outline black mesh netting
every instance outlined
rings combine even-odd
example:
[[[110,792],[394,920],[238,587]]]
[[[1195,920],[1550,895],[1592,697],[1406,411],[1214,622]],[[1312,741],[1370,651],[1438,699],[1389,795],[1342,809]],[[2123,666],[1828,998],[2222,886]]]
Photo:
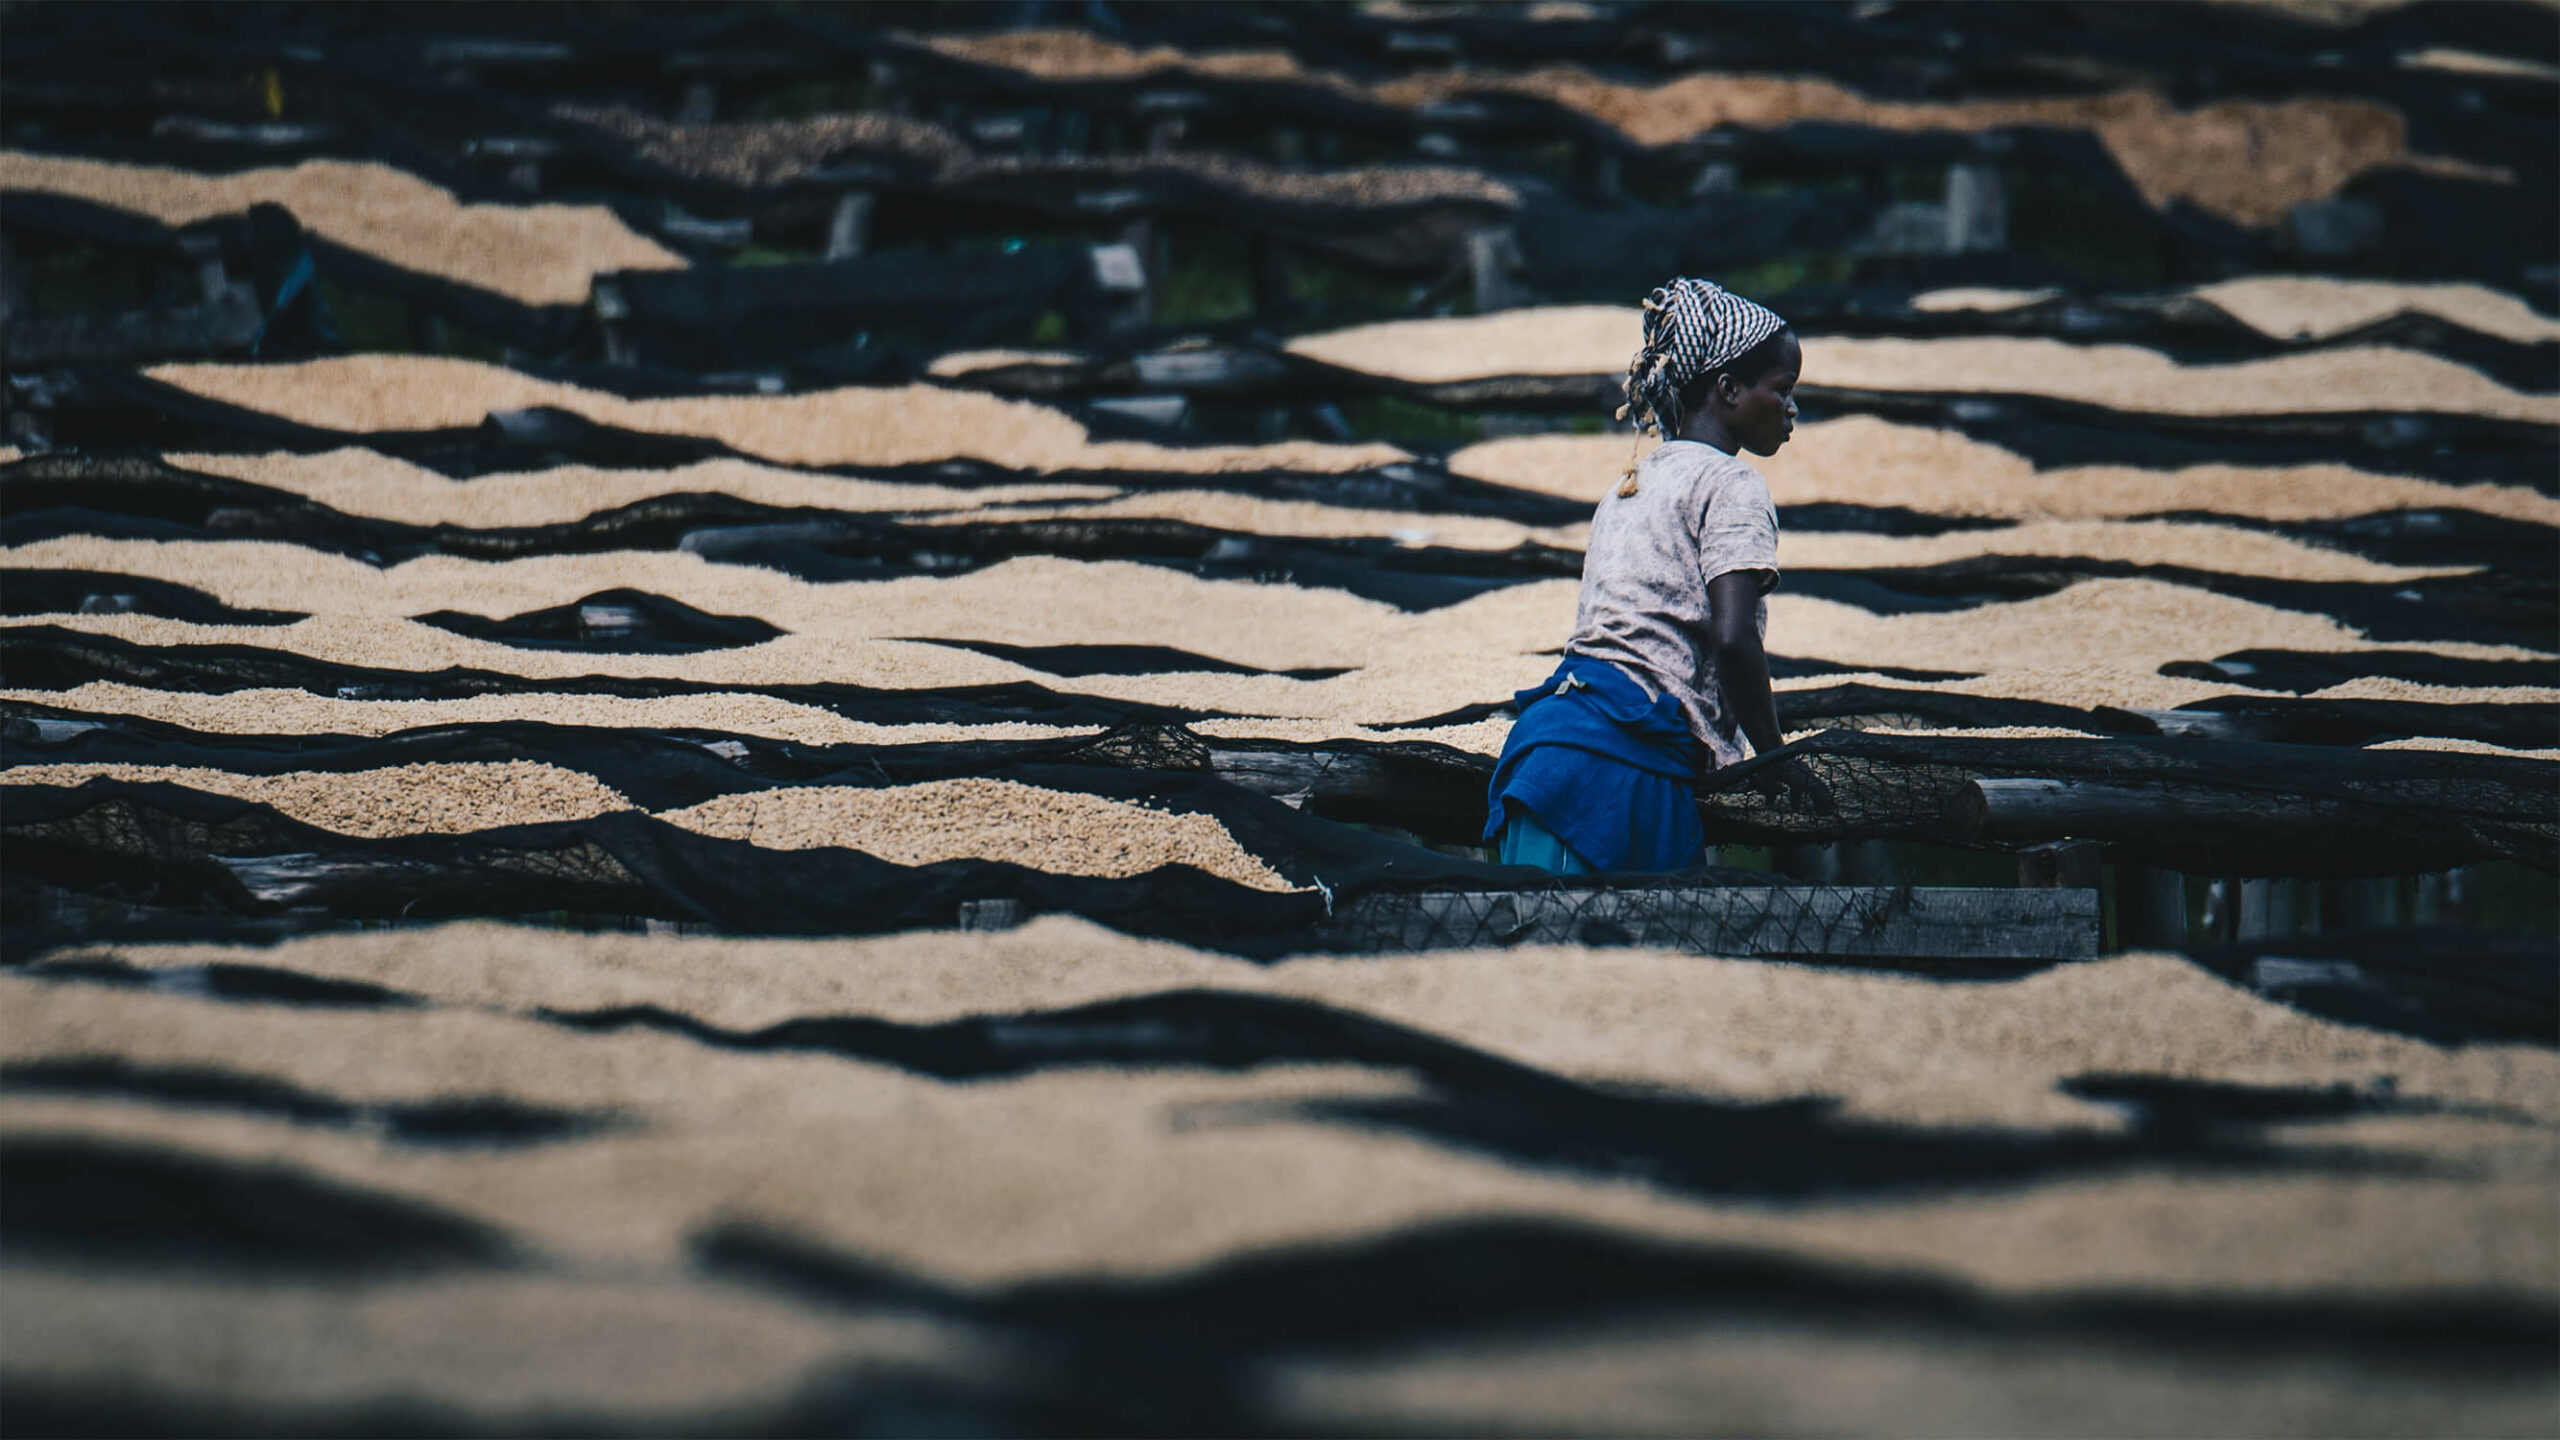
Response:
[[[1376,888],[1343,897],[1320,932],[1325,948],[1362,952],[1543,944],[1587,946],[1641,945],[1712,954],[1810,957],[1854,961],[1900,961],[1950,973],[1998,974],[2097,953],[2099,904],[2095,890],[1971,889],[1810,885],[1730,871],[1713,884],[1652,885],[1625,880],[1530,889]]]
[[[1006,921],[1070,911],[1119,929],[1249,955],[1558,943],[1678,946],[1704,952],[1880,959],[1950,957],[1997,971],[2095,952],[2095,891],[1928,891],[1773,885],[1766,875],[1727,869],[1561,882],[1540,872],[1469,862],[1317,821],[1202,779],[1187,788],[1165,775],[1023,766],[1019,779],[1216,813],[1239,840],[1306,887],[1283,893],[1255,889],[1176,864],[1126,878],[1069,877],[981,859],[902,867],[850,849],[776,850],[696,834],[637,812],[450,836],[358,840],[295,822],[264,806],[161,785],[95,780],[76,788],[13,786],[0,844],[13,886],[48,885],[194,915],[352,920],[500,915],[657,917],[743,934],[847,934],[965,925],[990,902],[1006,905]]]
[[[1215,816],[1245,848],[1304,889],[1265,892],[1176,864],[1122,879],[1056,875],[995,861],[959,860],[908,868],[848,849],[777,850],[698,834],[636,811],[457,835],[356,839],[294,821],[265,806],[162,784],[93,780],[76,787],[10,787],[0,850],[11,878],[152,905],[230,915],[319,914],[355,919],[573,912],[688,920],[743,934],[867,933],[954,925],[965,902],[1012,901],[1016,917],[1069,911],[1127,931],[1259,955],[1361,941],[1368,931],[1335,932],[1361,896],[1420,888],[1456,891],[1552,888],[1544,873],[1462,859],[1321,820],[1198,772],[1138,771],[1083,764],[1019,764],[1003,773],[1024,783]],[[1702,871],[1680,877],[1680,885],[1750,883],[1748,872]],[[1124,759],[1182,760],[1158,738],[1123,737],[1144,752]],[[1489,929],[1482,943],[1508,943]]]
[[[2518,749],[2546,749],[2560,744],[2560,707],[2547,702],[2458,703],[2376,700],[2338,700],[2281,696],[2217,696],[2150,718],[2166,732],[2199,717],[2218,727],[2228,724],[2227,738],[2338,745],[2367,744],[2396,737],[2433,736],[2477,741]]]
[[[1951,842],[2028,843],[2073,838],[2103,841],[2120,854],[2194,873],[2252,875],[2415,873],[2492,857],[2551,871],[2560,857],[2560,775],[2547,763],[2517,758],[2413,751],[2358,751],[2246,742],[2163,738],[2049,739],[1912,736],[1827,732],[1719,774],[1701,791],[1711,842],[1802,843],[1874,838]]]

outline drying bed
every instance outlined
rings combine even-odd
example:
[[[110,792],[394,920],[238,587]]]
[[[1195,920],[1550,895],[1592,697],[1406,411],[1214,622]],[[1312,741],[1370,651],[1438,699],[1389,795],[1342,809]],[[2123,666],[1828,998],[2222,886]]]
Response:
[[[833,10],[437,12],[126,18],[111,46],[82,11],[11,14],[0,261],[63,281],[11,335],[0,500],[0,1360],[15,1429],[258,1433],[1587,1431],[2531,1433],[2554,1393],[2551,873],[2560,838],[2560,694],[2548,223],[2548,17],[2414,6],[2331,27],[2218,7],[2170,37],[2109,8],[1722,7],[1533,7],[1094,7],[1075,34],[1005,32],[957,10],[903,34]],[[1707,274],[1773,300],[1808,340],[1804,424],[1767,470],[1786,531],[1769,635],[1784,747],[1704,786],[1712,862],[1679,875],[1564,878],[1490,863],[1481,825],[1513,693],[1554,667],[1594,506],[1643,448],[1611,427],[1633,269]]]

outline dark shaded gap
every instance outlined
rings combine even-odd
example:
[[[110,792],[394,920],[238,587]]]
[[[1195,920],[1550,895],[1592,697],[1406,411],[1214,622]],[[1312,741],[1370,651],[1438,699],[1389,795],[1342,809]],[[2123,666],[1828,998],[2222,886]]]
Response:
[[[2138,519],[2205,524],[2265,531],[2326,548],[2340,550],[2386,564],[2420,568],[2478,565],[2518,574],[2548,574],[2560,549],[2560,527],[2469,508],[2443,506],[2388,510],[2336,519],[2270,520],[2209,510],[2162,512]]]
[[[1926,538],[1944,534],[2012,528],[2017,522],[2007,518],[1947,514],[1901,506],[1852,504],[1841,502],[1782,503],[1778,508],[1784,530],[1793,533],[1855,533],[1917,538]]]
[[[1319,680],[1347,674],[1357,666],[1271,670],[1205,656],[1173,647],[1129,644],[1015,645],[979,640],[964,640],[920,636],[897,638],[988,655],[1066,678],[1114,674],[1206,673],[1252,675],[1277,675],[1300,680]]]
[[[2390,1076],[2365,1086],[2267,1086],[2158,1075],[2104,1073],[2065,1077],[2056,1088],[2076,1097],[2118,1107],[2141,1138],[2171,1150],[2231,1140],[2267,1127],[2377,1115],[2456,1115],[2522,1125],[2540,1125],[2531,1114],[2505,1107],[2401,1099]]]
[[[1109,1407],[1078,1408],[1071,1394],[1055,1394],[1043,1378],[981,1373],[960,1380],[948,1374],[872,1361],[820,1372],[796,1387],[707,1410],[586,1412],[549,1405],[534,1410],[466,1409],[457,1402],[394,1397],[340,1404],[282,1405],[224,1400],[126,1382],[110,1386],[31,1379],[13,1380],[0,1434],[114,1440],[183,1435],[215,1440],[268,1440],[280,1436],[309,1436],[319,1440],[411,1440],[423,1436],[612,1440],[631,1435],[687,1440],[742,1436],[794,1440],[910,1440],[917,1436],[1102,1435],[1127,1432],[1103,1423]]]
[[[2338,700],[2272,695],[2224,695],[2187,703],[2171,715],[2199,717],[2227,730],[2228,737],[2333,746],[2355,746],[2412,736],[2473,740],[2515,749],[2548,749],[2560,744],[2560,706],[2549,702],[2455,703],[2354,699]],[[2102,721],[2112,712],[2100,710]],[[2524,764],[2548,763],[2519,759]]]
[[[196,588],[153,578],[90,571],[0,568],[0,613],[15,615],[70,614],[142,614],[207,625],[280,626],[308,618],[301,612],[235,608]]]
[[[110,957],[49,960],[40,967],[44,975],[182,995],[199,995],[224,1000],[324,1008],[373,1009],[403,1008],[419,1003],[412,996],[368,982],[318,976],[276,967],[227,962],[175,967],[136,967]]]
[[[1850,674],[1871,674],[1893,679],[1925,683],[1945,682],[1977,678],[1977,672],[1957,672],[1884,665],[1853,665],[1817,660],[1771,655],[1768,659],[1772,679],[1791,679]]]
[[[0,1091],[27,1094],[130,1098],[174,1107],[212,1109],[275,1117],[297,1123],[376,1131],[403,1143],[460,1147],[496,1147],[537,1144],[595,1134],[616,1124],[608,1117],[533,1105],[499,1095],[398,1103],[353,1103],[270,1078],[211,1067],[139,1065],[114,1056],[29,1062],[0,1066]],[[64,967],[48,966],[34,972],[49,978],[64,974]],[[274,997],[223,995],[225,999],[265,999]]]
[[[2482,572],[2393,582],[2303,581],[2081,557],[1991,554],[1926,566],[1855,571],[1789,570],[1785,583],[1791,589],[1886,614],[1951,611],[2047,596],[2082,580],[2101,578],[2142,579],[2195,588],[2288,610],[2326,615],[2383,641],[2503,644],[2560,650],[2560,590],[2547,568]]]
[[[2083,1343],[2186,1359],[2275,1361],[2325,1359],[2405,1373],[2525,1377],[2549,1374],[2560,1326],[2547,1305],[2498,1293],[2386,1301],[2334,1295],[2276,1299],[2172,1296],[2093,1290],[2024,1297],[2001,1296],[1958,1281],[1837,1265],[1766,1250],[1651,1240],[1567,1222],[1475,1219],[1414,1227],[1379,1239],[1319,1244],[1229,1259],[1157,1280],[1070,1279],[975,1292],[951,1288],[807,1240],[743,1226],[714,1227],[697,1236],[696,1253],[706,1267],[820,1302],[856,1308],[896,1307],[1015,1330],[1060,1348],[1095,1400],[1120,1392],[1212,1410],[1243,1398],[1242,1366],[1279,1355],[1349,1355],[1566,1327],[1583,1333],[1624,1322],[1800,1326],[2011,1343]]]
[[[2485,660],[2453,657],[2426,651],[2369,650],[2335,653],[2255,649],[2229,653],[2210,661],[2175,661],[2161,666],[2159,674],[2303,695],[2354,680],[2379,677],[2428,685],[2465,688],[2560,687],[2560,656],[2521,660]],[[2560,725],[2551,732],[2560,738]]]
[[[2551,934],[2444,927],[2398,927],[2288,936],[2198,949],[2193,959],[2238,985],[2322,1017],[2446,1044],[2518,1042],[2560,1047],[2560,938]]]
[[[587,651],[612,654],[684,654],[757,645],[780,637],[786,632],[759,617],[711,614],[669,598],[634,589],[618,588],[595,593],[571,603],[500,618],[447,610],[414,616],[415,621],[466,636],[524,648]]]
[[[0,1137],[0,1233],[16,1253],[61,1255],[93,1265],[152,1270],[173,1266],[243,1269],[264,1273],[360,1274],[474,1267],[503,1263],[511,1248],[501,1236],[482,1225],[411,1199],[361,1190],[281,1165],[247,1164],[145,1146],[68,1138]]]

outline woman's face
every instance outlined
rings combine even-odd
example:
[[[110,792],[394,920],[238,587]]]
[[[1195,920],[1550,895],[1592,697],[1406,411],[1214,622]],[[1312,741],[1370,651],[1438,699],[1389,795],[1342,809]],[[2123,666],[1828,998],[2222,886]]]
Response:
[[[1801,349],[1791,332],[1784,337],[1781,361],[1755,384],[1742,390],[1732,403],[1726,421],[1728,431],[1747,451],[1763,457],[1774,454],[1790,437],[1797,411],[1793,396],[1801,371]]]

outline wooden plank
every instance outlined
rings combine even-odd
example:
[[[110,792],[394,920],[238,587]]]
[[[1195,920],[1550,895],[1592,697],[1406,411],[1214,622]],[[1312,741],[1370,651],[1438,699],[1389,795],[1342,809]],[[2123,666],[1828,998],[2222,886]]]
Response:
[[[2392,848],[2402,840],[2389,812],[2376,807],[2298,794],[2269,794],[2181,784],[2122,785],[2049,778],[1985,778],[1972,782],[1981,838],[2012,843],[2081,839],[2130,844],[2308,847],[2321,849]]]
[[[1378,749],[1260,747],[1247,742],[1215,742],[1210,748],[1210,765],[1221,780],[1328,818],[1359,823],[1385,823],[1443,844],[1479,844],[1487,809],[1486,788],[1491,762],[1476,766],[1453,754],[1453,762]]]
[[[2095,888],[2024,889],[1933,887],[1789,886],[1443,892],[1378,892],[1346,902],[1328,926],[1327,943],[1347,951],[1399,951],[1535,944],[1631,944],[1749,957],[1945,960],[2070,960],[2097,954],[2100,904]]]

